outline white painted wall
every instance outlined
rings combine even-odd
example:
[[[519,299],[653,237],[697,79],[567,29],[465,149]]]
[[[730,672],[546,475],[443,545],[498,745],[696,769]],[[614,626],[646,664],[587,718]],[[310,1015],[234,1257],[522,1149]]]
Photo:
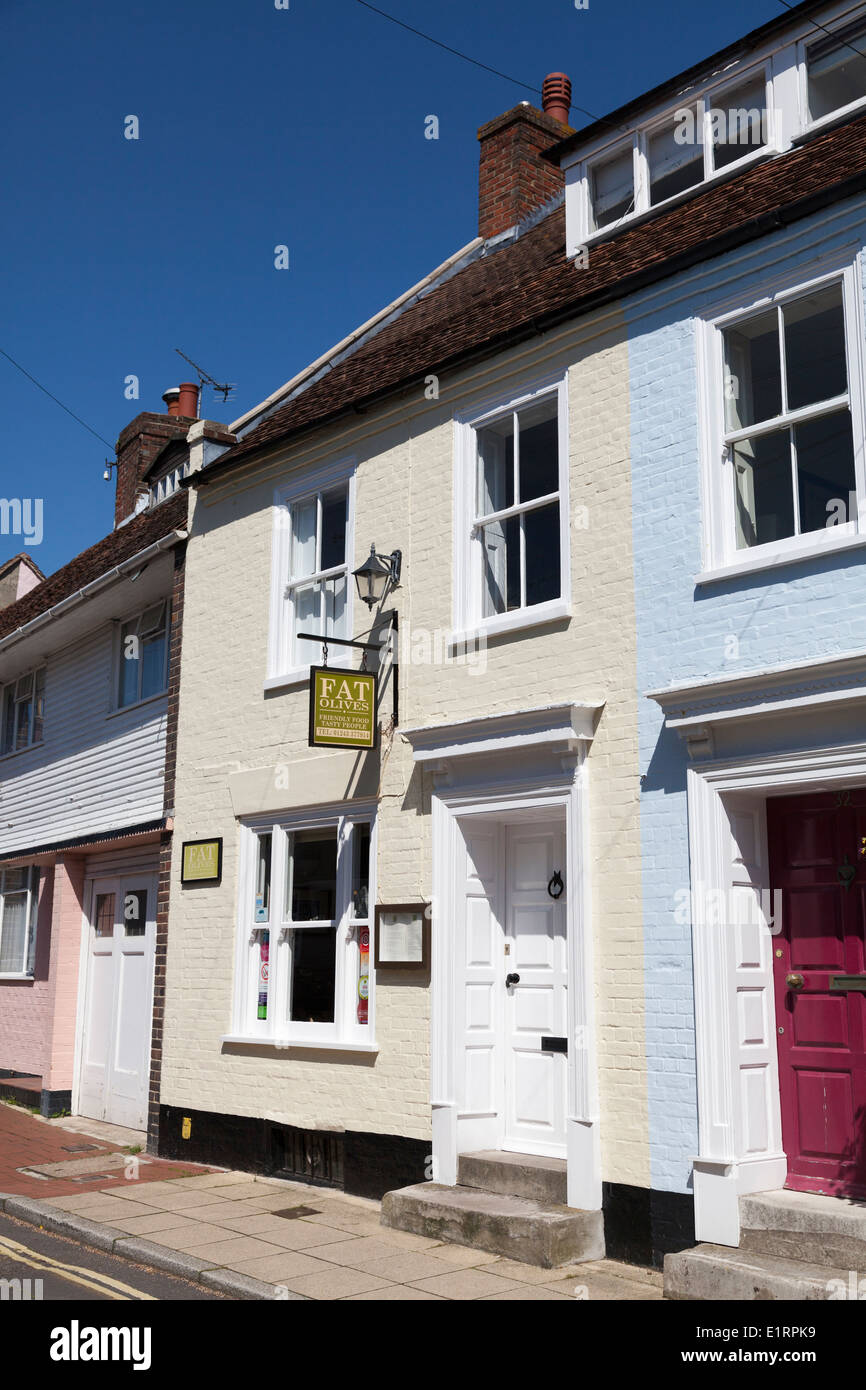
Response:
[[[0,850],[3,854],[157,819],[162,814],[167,700],[165,695],[119,713],[112,714],[114,629],[106,622],[46,660],[44,743],[0,759]]]

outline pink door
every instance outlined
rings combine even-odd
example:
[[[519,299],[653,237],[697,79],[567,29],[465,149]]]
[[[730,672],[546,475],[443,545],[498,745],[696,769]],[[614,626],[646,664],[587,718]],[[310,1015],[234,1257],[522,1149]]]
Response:
[[[781,1092],[783,1141],[788,1160],[787,1186],[796,1190],[866,1198],[866,937],[866,790],[846,791],[768,800],[767,807],[772,887],[781,890],[781,930],[773,942],[777,1034]]]

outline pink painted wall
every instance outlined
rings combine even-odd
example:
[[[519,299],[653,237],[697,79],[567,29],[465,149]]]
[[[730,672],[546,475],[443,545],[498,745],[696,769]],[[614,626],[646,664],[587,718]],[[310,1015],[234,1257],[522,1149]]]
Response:
[[[72,1089],[85,860],[80,856],[59,856],[53,867],[43,865],[40,880],[36,952],[33,981],[0,981],[0,1068],[42,1075],[43,1089],[54,1091]]]
[[[46,1071],[43,1075],[43,1088],[52,1091],[72,1089],[78,992],[85,867],[85,858],[65,855],[60,858],[55,867],[54,903],[49,978],[53,987],[53,1007],[50,1020],[51,1028]]]
[[[54,878],[54,867],[43,865],[40,877],[36,956],[33,981],[0,980],[0,1068],[43,1075],[50,1035],[50,1019],[53,991],[49,978],[49,968]]]

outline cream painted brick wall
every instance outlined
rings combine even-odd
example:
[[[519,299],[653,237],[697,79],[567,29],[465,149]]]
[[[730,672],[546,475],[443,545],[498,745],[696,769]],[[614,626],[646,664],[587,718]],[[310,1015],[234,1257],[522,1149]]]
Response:
[[[330,1126],[429,1137],[429,989],[379,981],[376,993],[378,1058],[220,1051],[219,1036],[231,1028],[238,832],[226,778],[233,773],[289,765],[307,756],[307,688],[265,695],[273,491],[301,466],[354,453],[359,462],[354,540],[357,565],[375,540],[379,548],[404,550],[404,580],[396,598],[401,624],[401,727],[426,724],[558,701],[604,699],[605,707],[590,754],[590,836],[603,1175],[607,1181],[649,1185],[642,976],[635,633],[629,474],[628,365],[624,326],[618,316],[573,326],[440,383],[440,400],[407,399],[248,470],[241,478],[198,493],[187,567],[175,833],[177,840],[220,834],[226,843],[222,887],[181,890],[175,855],[169,938],[162,1100],[168,1104],[269,1117],[299,1126]],[[492,395],[520,392],[540,372],[568,367],[571,515],[588,508],[589,526],[571,528],[572,621],[490,641],[485,666],[406,660],[415,635],[427,633],[440,652],[452,621],[453,416]],[[410,901],[430,895],[430,787],[398,732],[382,771],[377,892],[380,901]],[[366,609],[355,602],[355,631],[368,627]]]

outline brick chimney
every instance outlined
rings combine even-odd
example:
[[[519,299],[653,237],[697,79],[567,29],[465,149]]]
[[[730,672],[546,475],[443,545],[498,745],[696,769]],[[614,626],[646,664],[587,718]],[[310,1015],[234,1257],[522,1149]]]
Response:
[[[172,388],[163,395],[169,410],[167,414],[142,412],[121,432],[116,445],[116,482],[115,527],[134,512],[138,491],[143,478],[157,454],[169,440],[185,439],[191,425],[195,422],[197,405],[197,386],[184,382],[179,388]],[[180,406],[194,413],[187,415],[180,414]]]
[[[479,209],[478,235],[487,239],[507,230],[541,207],[564,188],[564,176],[561,170],[541,158],[541,153],[569,133],[571,128],[565,123],[570,105],[571,85],[564,73],[549,74],[543,85],[543,112],[525,102],[482,126],[478,132],[480,148]]]

